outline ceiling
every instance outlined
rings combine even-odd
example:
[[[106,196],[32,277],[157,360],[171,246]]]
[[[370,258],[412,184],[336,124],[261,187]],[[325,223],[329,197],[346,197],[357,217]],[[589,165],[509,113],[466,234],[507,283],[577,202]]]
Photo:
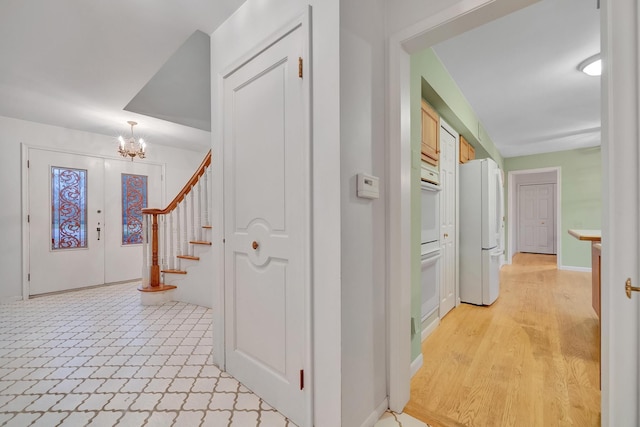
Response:
[[[3,0],[0,5],[0,115],[117,137],[129,130],[126,120],[137,120],[136,133],[149,142],[200,150],[210,146],[209,125],[201,108],[179,100],[180,89],[199,80],[190,75],[178,83],[169,81],[177,74],[166,69],[177,69],[193,60],[194,52],[203,52],[202,38],[195,35],[197,30],[209,35],[242,4],[245,0],[191,0],[187,3],[170,1],[142,0],[77,1]],[[599,14],[594,1],[574,0],[544,0],[534,5],[437,45],[434,49],[476,112],[481,122],[504,157],[600,145],[599,79],[586,76],[575,69],[578,63],[599,51]],[[201,116],[189,118],[189,108],[197,108]],[[168,96],[156,91],[171,86],[174,91]],[[188,40],[201,44],[196,49]],[[170,106],[161,99],[175,101]],[[191,90],[209,91],[195,86]]]
[[[600,145],[600,78],[587,76],[576,68],[585,59],[600,52],[599,11],[594,0],[545,0],[439,44],[433,48],[475,111],[483,126],[503,157],[510,157]]]
[[[60,0],[52,1],[30,0],[1,0],[0,9],[0,115],[116,137],[129,131],[127,120],[137,120],[136,134],[143,136],[151,144],[177,145],[189,149],[202,149],[211,145],[206,122],[186,125],[170,122],[178,113],[165,111],[156,115],[164,120],[123,110],[144,86],[158,74],[165,63],[176,65],[170,59],[197,30],[210,34],[242,4],[245,0],[191,0],[187,2],[148,0],[127,1],[123,0],[95,1]],[[164,86],[155,79],[155,87]],[[155,99],[146,92],[144,98]]]

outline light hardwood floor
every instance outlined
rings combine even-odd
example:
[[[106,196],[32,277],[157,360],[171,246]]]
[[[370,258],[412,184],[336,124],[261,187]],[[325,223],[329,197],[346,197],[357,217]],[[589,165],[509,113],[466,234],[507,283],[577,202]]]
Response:
[[[600,426],[598,319],[591,305],[591,274],[556,270],[556,257],[548,255],[516,254],[512,264],[501,269],[501,292],[497,301],[489,308],[462,304],[445,316],[440,326],[422,343],[424,365],[411,381],[411,398],[404,412],[435,426],[453,427],[466,426],[492,427],[507,426]]]

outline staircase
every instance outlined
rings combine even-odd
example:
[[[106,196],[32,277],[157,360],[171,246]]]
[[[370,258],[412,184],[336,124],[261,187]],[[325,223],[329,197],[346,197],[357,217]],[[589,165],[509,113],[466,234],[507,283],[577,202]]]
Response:
[[[200,166],[180,192],[164,209],[152,208],[143,208],[143,255],[142,282],[139,288],[142,305],[155,305],[174,300],[211,307],[212,301],[212,288],[208,284],[213,274],[212,262],[201,262],[201,258],[209,258],[211,254],[211,229],[209,214],[209,173],[211,161],[211,151],[209,151]]]

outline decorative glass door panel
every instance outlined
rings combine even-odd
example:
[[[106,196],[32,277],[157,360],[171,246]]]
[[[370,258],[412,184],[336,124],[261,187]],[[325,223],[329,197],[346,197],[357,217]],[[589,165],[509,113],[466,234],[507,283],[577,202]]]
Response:
[[[87,248],[87,170],[74,169],[51,166],[51,226],[52,250]]]
[[[122,245],[142,244],[143,240],[143,224],[142,209],[147,207],[147,176],[141,175],[127,174],[123,173],[121,176],[122,184]]]

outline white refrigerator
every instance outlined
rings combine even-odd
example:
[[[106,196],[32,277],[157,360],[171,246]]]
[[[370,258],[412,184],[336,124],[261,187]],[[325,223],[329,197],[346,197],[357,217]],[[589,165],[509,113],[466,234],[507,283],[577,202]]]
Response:
[[[504,250],[501,239],[503,219],[503,193],[502,174],[497,164],[491,159],[478,159],[459,165],[459,174],[460,207],[459,216],[459,235],[460,301],[477,305],[490,305],[498,298],[500,289],[499,273],[501,256]]]

